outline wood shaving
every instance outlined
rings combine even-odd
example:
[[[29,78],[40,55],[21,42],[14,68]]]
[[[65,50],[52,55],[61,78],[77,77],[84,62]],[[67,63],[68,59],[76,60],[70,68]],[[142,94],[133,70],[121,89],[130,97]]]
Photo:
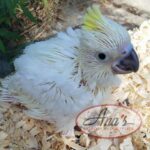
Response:
[[[88,147],[89,147],[90,143],[90,140],[87,134],[82,134],[80,138],[79,144],[80,142],[81,146]]]

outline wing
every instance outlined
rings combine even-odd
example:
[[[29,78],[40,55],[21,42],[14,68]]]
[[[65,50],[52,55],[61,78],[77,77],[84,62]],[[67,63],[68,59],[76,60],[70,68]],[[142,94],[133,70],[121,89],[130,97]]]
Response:
[[[2,100],[6,101],[10,101],[16,103],[20,103],[27,108],[25,112],[29,116],[37,119],[49,121],[51,123],[55,123],[55,124],[59,130],[63,130],[64,131],[65,130],[60,128],[64,128],[63,124],[69,123],[67,124],[69,126],[70,121],[71,123],[75,123],[74,121],[77,114],[83,109],[89,105],[89,101],[87,100],[92,100],[90,93],[86,91],[83,87],[79,87],[79,83],[74,81],[65,74],[59,74],[51,75],[51,76],[48,81],[46,78],[46,80],[39,78],[39,76],[34,77],[36,76],[30,74],[26,74],[16,73],[3,82],[3,86],[4,84],[6,89],[5,94],[3,94]],[[66,125],[66,130],[68,128]]]
[[[37,42],[26,47],[24,51],[24,55],[15,60],[15,67],[18,66],[17,63],[19,58],[22,59],[22,57],[27,55],[31,57],[36,58],[39,60],[43,60],[43,61],[53,65],[53,63],[57,63],[57,62],[65,60],[69,58],[73,58],[76,52],[75,48],[79,47],[80,43],[80,31],[79,29],[75,30],[71,29],[73,28],[69,28],[65,31],[67,32],[61,32],[59,33],[54,37],[44,41]],[[21,69],[20,67],[19,69]]]
[[[6,101],[12,101],[16,103],[20,103],[28,108],[27,114],[35,118],[40,119],[47,120],[51,122],[55,122],[56,118],[62,122],[66,122],[69,118],[73,117],[74,114],[79,112],[83,108],[88,105],[89,101],[86,99],[92,100],[90,93],[84,88],[79,86],[81,78],[80,73],[76,77],[72,74],[76,65],[74,59],[75,61],[76,53],[75,49],[79,44],[79,40],[73,30],[69,29],[66,33],[59,33],[57,37],[46,41],[36,43],[27,47],[26,48],[23,55],[16,59],[14,63],[15,65],[16,73],[8,78],[2,83],[6,90],[5,92],[3,89],[3,93],[2,99]],[[64,116],[70,116],[68,118]],[[75,36],[77,38],[72,38]]]

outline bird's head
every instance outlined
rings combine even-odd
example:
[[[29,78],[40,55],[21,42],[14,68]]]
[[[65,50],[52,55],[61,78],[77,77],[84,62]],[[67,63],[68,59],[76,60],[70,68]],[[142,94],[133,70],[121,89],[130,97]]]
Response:
[[[102,15],[101,13],[98,5],[93,5],[93,6],[87,9],[87,13],[85,14],[84,21],[82,29],[81,46],[79,53],[80,53],[79,58],[81,62],[81,64],[84,69],[85,75],[88,78],[100,79],[104,79],[105,83],[107,79],[109,80],[113,79],[111,77],[116,75],[117,74],[125,74],[138,71],[139,65],[139,60],[131,42],[129,35],[125,28],[120,25],[114,21],[111,20]]]

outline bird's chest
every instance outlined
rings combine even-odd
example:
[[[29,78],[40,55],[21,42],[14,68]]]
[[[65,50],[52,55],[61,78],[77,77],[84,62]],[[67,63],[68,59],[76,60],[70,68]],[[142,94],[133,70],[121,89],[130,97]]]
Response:
[[[86,91],[88,90],[84,88],[80,88],[80,92],[79,93],[76,91],[72,91],[71,97],[72,97],[70,100],[69,96],[67,100],[64,104],[64,99],[61,103],[57,104],[57,108],[59,104],[61,106],[58,108],[62,108],[62,114],[64,114],[64,116],[68,116],[69,113],[69,116],[77,116],[78,114],[79,113],[85,109],[91,106],[98,105],[107,98],[108,95],[107,92],[103,91],[97,91],[97,93],[94,93],[94,91]]]

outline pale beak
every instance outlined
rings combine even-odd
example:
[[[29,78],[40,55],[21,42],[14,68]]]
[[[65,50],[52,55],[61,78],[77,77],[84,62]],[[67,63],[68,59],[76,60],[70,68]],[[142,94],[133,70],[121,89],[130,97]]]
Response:
[[[112,71],[116,74],[125,74],[133,72],[137,72],[139,68],[139,60],[137,55],[135,51],[135,50],[132,49],[130,52],[121,58],[117,59],[112,65]]]

